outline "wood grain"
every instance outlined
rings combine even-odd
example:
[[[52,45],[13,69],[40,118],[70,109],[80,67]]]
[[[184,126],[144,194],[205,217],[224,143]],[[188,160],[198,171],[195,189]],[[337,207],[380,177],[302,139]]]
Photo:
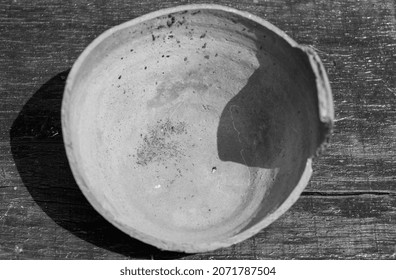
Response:
[[[293,258],[326,259],[396,259],[396,140],[396,23],[395,4],[393,0],[373,1],[322,0],[288,1],[216,1],[217,3],[248,11],[264,18],[282,29],[299,43],[310,45],[319,53],[327,69],[333,90],[337,121],[332,139],[326,151],[314,161],[314,173],[309,185],[297,203],[280,219],[254,237],[232,247],[203,254],[188,255],[172,252],[163,252],[130,238],[113,227],[92,209],[80,192],[70,172],[62,143],[59,111],[67,72],[83,49],[100,33],[113,26],[148,12],[193,1],[40,1],[0,0],[0,259],[122,259],[127,258],[246,259],[289,259]],[[200,3],[215,1],[194,1]]]

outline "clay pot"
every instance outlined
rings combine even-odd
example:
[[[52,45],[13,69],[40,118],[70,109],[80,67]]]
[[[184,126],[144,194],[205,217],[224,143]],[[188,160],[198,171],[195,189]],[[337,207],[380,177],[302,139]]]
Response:
[[[162,249],[189,252],[208,251],[238,243],[254,235],[278,218],[297,200],[311,176],[311,160],[326,142],[333,123],[332,97],[326,73],[316,53],[309,48],[300,46],[279,29],[260,18],[245,12],[217,5],[188,5],[159,11],[145,15],[110,29],[93,41],[76,61],[68,77],[62,107],[63,135],[69,161],[75,178],[83,193],[95,209],[116,227],[133,237]]]

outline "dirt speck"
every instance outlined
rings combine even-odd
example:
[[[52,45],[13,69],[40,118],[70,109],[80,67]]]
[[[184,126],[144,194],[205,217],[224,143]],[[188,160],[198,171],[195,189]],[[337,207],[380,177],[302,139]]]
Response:
[[[210,59],[210,56],[209,55],[205,55],[204,58],[206,59]]]
[[[175,22],[175,17],[170,14],[169,16],[168,14],[167,26],[170,28]]]
[[[204,49],[206,48],[207,44],[208,43],[203,43],[205,44],[201,47]]]
[[[186,126],[185,122],[171,122],[168,118],[167,120],[158,122],[155,126],[149,127],[147,135],[140,134],[143,139],[143,142],[137,150],[136,154],[137,158],[136,164],[140,165],[145,166],[152,162],[160,162],[165,161],[170,158],[175,157],[182,154],[179,143],[173,139],[172,140],[173,136],[181,135],[186,133]]]

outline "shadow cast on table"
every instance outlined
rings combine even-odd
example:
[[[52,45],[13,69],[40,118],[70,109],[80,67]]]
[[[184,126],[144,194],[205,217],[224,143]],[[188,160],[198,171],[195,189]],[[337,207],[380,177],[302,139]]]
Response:
[[[122,232],[105,220],[101,215],[96,212],[83,195],[73,177],[67,159],[62,136],[60,111],[65,82],[69,71],[65,71],[56,75],[42,86],[27,102],[12,125],[10,132],[11,150],[19,173],[24,184],[34,200],[49,217],[59,225],[76,236],[97,246],[113,252],[118,253],[130,258],[149,259],[171,259],[183,257],[188,255],[183,253],[163,251],[132,238]]]

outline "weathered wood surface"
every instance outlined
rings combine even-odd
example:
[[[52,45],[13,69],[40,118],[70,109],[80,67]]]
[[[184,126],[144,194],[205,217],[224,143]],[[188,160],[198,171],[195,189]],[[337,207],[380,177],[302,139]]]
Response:
[[[396,10],[394,0],[332,1],[321,0],[305,1],[246,0],[238,1],[224,0],[215,2],[251,12],[266,19],[279,27],[300,43],[310,45],[317,50],[325,64],[333,89],[337,120],[332,141],[323,155],[315,160],[312,180],[301,198],[284,216],[254,237],[232,247],[208,253],[191,255],[160,251],[126,236],[108,223],[95,212],[82,195],[74,181],[67,163],[61,135],[59,110],[67,71],[80,53],[93,39],[108,28],[151,11],[180,4],[212,2],[216,1],[44,1],[0,0],[0,259],[121,259],[125,258],[248,259],[289,259],[293,258],[326,259],[396,259]]]

